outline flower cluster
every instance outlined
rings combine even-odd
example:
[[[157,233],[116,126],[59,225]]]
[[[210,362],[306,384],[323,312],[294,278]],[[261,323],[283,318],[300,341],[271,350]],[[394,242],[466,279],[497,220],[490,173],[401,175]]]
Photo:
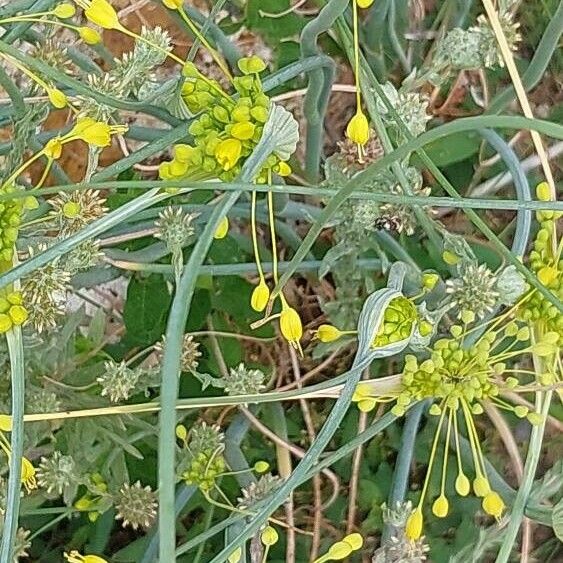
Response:
[[[498,519],[504,510],[504,502],[498,493],[491,488],[473,416],[484,413],[484,405],[490,404],[535,424],[541,423],[541,415],[521,405],[513,406],[501,397],[503,392],[511,392],[520,385],[519,379],[511,374],[519,374],[521,370],[507,368],[506,362],[531,353],[541,357],[551,354],[556,350],[557,333],[546,333],[541,341],[530,343],[530,330],[514,321],[506,322],[501,327],[502,317],[491,325],[473,345],[465,340],[472,331],[468,326],[475,321],[475,314],[466,310],[462,315],[463,325],[451,326],[452,337],[437,340],[430,350],[429,357],[421,361],[411,354],[406,356],[400,387],[385,394],[374,394],[369,383],[359,383],[353,398],[361,410],[372,410],[378,402],[395,402],[391,412],[401,417],[411,405],[423,399],[432,399],[430,414],[439,418],[430,456],[428,469],[418,506],[406,522],[405,534],[413,541],[421,537],[423,522],[422,508],[436,456],[441,432],[445,429],[444,451],[440,492],[432,506],[433,515],[441,518],[448,515],[449,505],[445,490],[450,437],[453,431],[457,459],[458,473],[454,487],[460,496],[468,495],[472,487],[464,471],[461,457],[459,427],[464,423],[472,456],[475,475],[472,485],[475,495],[482,498],[482,510]]]
[[[265,374],[260,370],[247,368],[244,363],[240,363],[236,368],[230,368],[229,372],[223,377],[221,383],[226,393],[233,396],[251,394],[257,394],[264,389]]]
[[[68,455],[63,455],[60,451],[56,451],[49,457],[42,457],[39,465],[37,469],[37,484],[49,494],[62,495],[67,503],[71,503],[76,494],[80,480],[74,459]]]
[[[218,426],[210,426],[204,423],[199,423],[192,428],[188,439],[186,428],[182,424],[177,427],[176,434],[183,443],[189,454],[187,461],[187,467],[181,474],[183,480],[188,484],[197,485],[205,494],[214,488],[216,479],[226,470],[226,463],[223,456],[224,444],[224,436],[220,431]]]
[[[121,487],[114,500],[114,504],[116,512],[115,520],[122,520],[123,527],[129,526],[135,530],[139,528],[149,529],[156,519],[158,507],[157,494],[148,486],[143,487],[139,481],[131,485],[126,483]]]
[[[181,360],[180,365],[180,371],[195,374],[197,371],[199,363],[199,358],[202,354],[199,350],[199,343],[194,340],[192,335],[188,334],[184,334],[182,342]],[[163,336],[161,341],[156,344],[154,348],[158,361],[161,361],[163,356],[166,344],[165,336]]]
[[[186,80],[182,88],[182,97],[191,113],[199,115],[188,128],[194,139],[193,145],[182,144],[174,146],[174,157],[172,161],[161,163],[160,172],[161,179],[190,179],[197,180],[215,178],[231,181],[239,175],[244,159],[251,154],[261,136],[263,127],[269,116],[270,100],[263,90],[259,74],[265,69],[265,63],[255,56],[240,59],[238,64],[243,76],[233,78],[233,85],[238,95],[237,99],[225,93],[219,83],[202,75],[192,63],[186,63],[183,70]],[[289,166],[275,155],[271,155],[256,179],[258,183],[265,183],[267,179],[267,171],[272,170],[282,175],[287,175]]]
[[[117,363],[112,360],[104,363],[105,372],[95,380],[102,386],[101,396],[108,396],[111,402],[116,403],[128,399],[135,390],[142,371],[129,368],[126,362]]]
[[[561,259],[561,245],[554,249],[554,242],[558,219],[561,217],[561,212],[547,211],[538,211],[536,215],[540,226],[535,240],[533,249],[530,253],[530,266],[540,283],[548,289],[559,301],[563,301],[563,259]],[[540,328],[540,332],[554,332],[559,334],[559,345],[563,344],[563,315],[554,304],[549,301],[535,289],[531,289],[518,308],[518,316],[523,320],[532,322]],[[547,184],[539,184],[537,194],[540,200],[549,201],[549,188]]]
[[[18,197],[11,199],[0,201],[0,263],[7,263],[11,266],[12,259],[14,252],[16,242],[18,238],[19,231],[24,210],[38,207],[35,198],[30,197],[26,198]],[[0,187],[0,195],[2,198],[14,195],[19,191],[17,187],[10,183],[6,183]]]

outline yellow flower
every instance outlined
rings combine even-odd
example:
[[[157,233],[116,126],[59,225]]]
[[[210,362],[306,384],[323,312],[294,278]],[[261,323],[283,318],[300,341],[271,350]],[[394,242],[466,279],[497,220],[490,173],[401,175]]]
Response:
[[[346,536],[340,541],[335,542],[329,549],[327,553],[316,559],[314,563],[325,563],[326,561],[343,560],[347,559],[353,551],[359,550],[363,545],[363,537],[358,533],[353,533]]]
[[[228,232],[229,226],[229,222],[227,217],[225,215],[221,221],[218,226],[215,232],[214,237],[217,240],[225,238]]]
[[[63,145],[62,141],[60,137],[55,137],[57,138],[50,139],[46,144],[43,150],[44,154],[48,157],[52,159],[57,159],[61,157]]]
[[[271,546],[277,543],[279,539],[278,532],[271,526],[267,526],[262,532],[260,538],[262,543],[266,546]]]
[[[265,308],[268,302],[270,295],[270,291],[263,278],[258,285],[254,289],[251,296],[251,306],[254,311],[258,312],[262,312]]]
[[[100,43],[102,38],[100,34],[97,30],[86,26],[78,28],[78,32],[81,38],[86,44],[90,45],[94,45]]]
[[[233,125],[231,129],[230,133],[233,137],[242,141],[251,139],[253,137],[255,130],[255,125],[250,122],[241,122]]]
[[[0,417],[0,431],[5,432],[11,432],[12,428],[12,420],[11,416],[3,414],[1,414]]]
[[[460,496],[467,496],[470,491],[470,484],[469,480],[465,474],[461,472],[458,475],[455,482],[455,488],[457,492]]]
[[[541,201],[549,201],[552,199],[551,194],[551,190],[549,184],[546,182],[542,182],[536,186],[536,192],[537,198]]]
[[[35,475],[36,471],[32,463],[25,457],[22,458],[21,477],[21,481],[25,488],[28,493],[37,487]]]
[[[449,503],[445,495],[441,494],[434,502],[432,507],[432,511],[434,515],[440,518],[443,518],[447,516],[449,509]]]
[[[47,93],[49,100],[54,107],[58,109],[62,109],[67,105],[68,101],[66,96],[63,92],[56,88],[48,88]]]
[[[78,138],[89,144],[102,148],[111,145],[111,135],[126,132],[127,126],[123,125],[111,126],[108,124],[88,117],[84,117],[79,119],[74,127],[69,133],[69,137]]]
[[[84,13],[87,19],[93,23],[105,29],[116,29],[121,28],[116,11],[110,3],[106,0],[90,0],[90,2],[79,1],[78,3],[85,7]]]
[[[222,166],[225,171],[232,169],[237,163],[241,156],[242,144],[240,140],[232,138],[219,142],[215,151],[215,156],[218,163]]]
[[[502,499],[499,494],[494,491],[490,491],[483,499],[482,503],[482,507],[485,512],[490,515],[494,516],[498,521],[501,517],[505,507],[505,505]]]
[[[107,563],[107,560],[101,557],[94,555],[81,555],[78,551],[74,550],[69,553],[64,553],[65,559],[70,563]]]
[[[281,161],[278,165],[277,170],[277,174],[282,177],[286,177],[290,175],[292,172],[292,170],[290,166],[287,162],[283,161]]]
[[[413,541],[419,539],[422,533],[423,519],[422,511],[420,507],[417,507],[414,511],[408,518],[406,522],[405,529],[405,534],[407,538]]]
[[[261,460],[263,461],[259,461],[254,464],[254,470],[258,473],[264,473],[268,471],[270,467],[269,463],[268,462]]]
[[[303,334],[302,323],[298,313],[291,307],[284,303],[280,317],[280,329],[283,336],[293,347],[301,351],[300,343],[299,342]]]
[[[356,0],[359,7],[364,9],[367,8],[368,8],[373,4],[374,0]]]
[[[327,343],[332,342],[340,338],[344,333],[333,325],[325,324],[320,325],[315,334],[316,338],[322,342]]]
[[[351,141],[361,146],[365,145],[368,141],[370,136],[368,120],[362,110],[358,108],[355,114],[349,122],[346,129],[346,135]]]
[[[10,308],[8,313],[14,325],[18,326],[24,324],[28,317],[28,311],[23,306],[19,305],[12,305]]]
[[[239,563],[242,558],[242,548],[238,547],[235,551],[230,554],[227,559],[228,563]]]
[[[63,3],[58,5],[53,9],[53,13],[57,18],[62,19],[67,19],[73,17],[77,11],[73,5],[67,3]]]
[[[168,8],[172,10],[176,10],[180,9],[183,5],[184,0],[162,0],[163,4]]]

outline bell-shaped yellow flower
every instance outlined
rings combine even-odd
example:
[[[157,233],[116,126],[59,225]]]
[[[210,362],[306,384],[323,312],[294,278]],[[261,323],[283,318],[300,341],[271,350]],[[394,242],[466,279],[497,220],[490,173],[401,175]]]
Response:
[[[66,95],[60,90],[56,88],[50,88],[46,91],[50,102],[55,108],[60,109],[64,108],[68,102]]]
[[[231,138],[219,142],[215,151],[215,156],[218,163],[222,166],[223,170],[227,171],[233,168],[237,163],[241,156],[242,148],[242,144],[240,140]]]
[[[301,350],[299,342],[303,333],[302,322],[296,310],[284,303],[280,317],[280,329],[283,337],[295,348]]]
[[[87,19],[93,23],[105,29],[115,29],[122,28],[116,12],[112,5],[106,0],[91,0],[87,5],[84,11],[84,14]]]
[[[252,293],[251,298],[251,306],[254,311],[258,312],[262,312],[265,308],[268,302],[270,295],[270,291],[263,278],[260,282],[255,288]]]
[[[227,217],[225,215],[221,221],[218,226],[215,232],[214,237],[217,240],[225,238],[228,232],[229,226],[229,222]]]
[[[177,10],[181,8],[183,6],[184,0],[162,0],[163,4],[168,8],[172,10]]]
[[[78,32],[81,38],[86,44],[90,45],[94,45],[100,43],[102,39],[100,33],[96,30],[87,26],[83,26],[78,28]]]
[[[25,457],[22,458],[21,475],[21,481],[25,488],[27,492],[29,492],[34,489],[37,488],[37,484],[35,476],[36,470],[32,463]]]
[[[57,138],[50,139],[46,144],[43,150],[44,154],[48,157],[55,160],[61,157],[62,152],[63,144],[60,137],[55,137]]]
[[[438,497],[437,497],[432,506],[432,511],[434,515],[440,518],[446,517],[449,511],[449,504],[448,500],[444,494],[442,494]]]
[[[363,9],[369,8],[372,4],[373,4],[374,0],[356,0],[359,7]]]
[[[316,338],[322,342],[327,343],[335,341],[339,339],[343,334],[338,328],[332,325],[327,324],[323,324],[319,326],[316,332]]]
[[[362,110],[358,108],[355,115],[351,119],[348,124],[346,130],[346,136],[353,142],[361,146],[365,145],[368,141],[370,136],[368,120]]]
[[[505,505],[502,499],[498,493],[494,491],[490,491],[483,499],[482,503],[482,507],[484,511],[488,514],[494,516],[498,521],[500,518],[505,508]]]
[[[407,538],[413,541],[419,539],[422,533],[423,521],[423,517],[421,508],[417,507],[414,511],[408,518],[406,522],[405,529],[405,534]]]
[[[62,19],[67,19],[72,17],[75,15],[76,11],[75,7],[71,4],[67,3],[63,3],[58,5],[53,9],[53,13],[57,18]]]

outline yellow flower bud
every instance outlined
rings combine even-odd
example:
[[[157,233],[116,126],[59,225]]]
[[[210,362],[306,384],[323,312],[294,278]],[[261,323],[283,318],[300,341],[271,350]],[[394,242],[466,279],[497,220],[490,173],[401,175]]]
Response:
[[[62,210],[64,216],[69,219],[74,219],[80,214],[81,210],[81,206],[78,202],[68,201],[63,205]]]
[[[335,341],[339,339],[343,334],[340,330],[332,325],[327,324],[323,324],[319,326],[316,332],[315,337],[322,342],[327,343]]]
[[[432,506],[432,511],[434,515],[440,518],[443,518],[447,516],[449,509],[449,503],[445,495],[441,494],[434,502]]]
[[[279,539],[278,532],[271,526],[267,526],[262,532],[260,537],[262,543],[266,546],[271,546],[277,543]]]
[[[66,19],[70,18],[74,16],[76,12],[75,7],[71,4],[63,3],[58,5],[53,9],[53,13],[57,18],[62,19]]]
[[[224,140],[219,143],[215,151],[215,157],[218,163],[222,166],[223,170],[227,171],[233,168],[237,163],[240,158],[242,150],[242,145],[239,139],[229,138],[231,139]]]
[[[83,26],[78,28],[79,35],[84,42],[89,45],[94,45],[100,43],[102,39],[100,33],[96,30],[87,26]]]
[[[346,129],[346,136],[353,142],[363,146],[368,142],[370,134],[368,121],[362,110],[358,109],[356,113],[349,122]]]
[[[28,313],[24,306],[18,305],[12,305],[9,310],[8,314],[10,317],[14,325],[18,326],[23,324],[28,319]]]
[[[94,24],[106,29],[117,29],[121,27],[116,11],[110,3],[106,0],[90,0],[89,6],[84,12],[85,17]]]
[[[356,0],[359,7],[364,9],[367,8],[368,8],[373,4],[374,0]]]
[[[498,493],[494,491],[491,491],[484,496],[482,503],[482,507],[485,512],[490,515],[494,516],[497,520],[501,517],[503,512],[505,508],[505,505],[502,499]]]
[[[11,432],[12,428],[12,417],[9,415],[1,414],[0,417],[0,431],[5,432]]]
[[[68,102],[66,95],[60,90],[56,88],[50,88],[46,91],[50,102],[55,108],[60,109],[64,108]]]
[[[540,357],[547,357],[552,355],[557,352],[557,346],[553,345],[548,342],[538,342],[532,346],[532,353]]]
[[[254,289],[251,296],[251,306],[254,311],[261,312],[264,310],[268,302],[270,295],[270,291],[267,285],[263,279],[262,279],[258,285]]]
[[[434,416],[439,416],[442,412],[442,410],[438,404],[434,403],[435,404],[432,404],[429,410],[429,414],[433,415]]]
[[[537,198],[541,201],[549,201],[552,199],[551,190],[549,184],[546,182],[542,182],[536,186],[536,192]]]
[[[288,163],[284,161],[281,161],[278,166],[277,174],[282,177],[286,177],[290,175],[292,172],[292,170]]]
[[[183,441],[185,441],[187,437],[187,431],[185,426],[181,424],[180,424],[176,426],[175,433],[177,438]]]
[[[172,10],[176,10],[182,7],[184,2],[184,0],[162,0],[163,4],[168,8]]]
[[[545,266],[540,269],[537,274],[538,279],[543,286],[548,286],[554,281],[555,281],[558,275],[558,270],[553,267]]]
[[[422,274],[422,284],[423,288],[429,291],[433,289],[436,285],[440,278],[438,274],[432,273],[427,273],[429,272]]]
[[[23,206],[25,210],[33,210],[38,208],[39,207],[39,203],[37,199],[33,196],[28,196],[26,197],[25,197],[23,202]]]
[[[259,461],[254,464],[254,471],[258,473],[264,473],[268,471],[270,467],[268,463],[267,462],[262,460],[263,461]]]
[[[43,150],[44,154],[48,157],[55,160],[61,157],[63,145],[61,141],[60,137],[55,137],[57,138],[50,139],[46,144]]]
[[[365,399],[361,399],[358,403],[358,409],[362,412],[369,412],[373,410],[377,405],[377,403],[376,399],[372,398],[367,398]]]
[[[12,327],[12,321],[8,315],[6,314],[0,314],[0,334],[2,334],[8,332]]]
[[[418,327],[419,332],[422,337],[425,337],[431,334],[433,330],[433,325],[429,322],[425,320],[423,320],[419,322]]]
[[[253,137],[255,130],[255,125],[250,122],[241,122],[233,125],[231,129],[231,136],[242,141],[251,139]]]
[[[470,491],[470,483],[468,479],[465,474],[459,473],[456,479],[455,484],[455,488],[457,492],[460,496],[467,496]]]
[[[442,253],[442,257],[445,263],[449,265],[453,265],[457,264],[460,260],[460,259],[457,255],[452,252],[448,250],[446,250]]]
[[[344,537],[342,541],[346,542],[347,543],[351,546],[352,550],[356,551],[360,549],[363,545],[363,537],[358,533],[353,533]]]
[[[242,548],[238,547],[235,551],[230,554],[227,559],[228,563],[239,563],[242,557]]]
[[[259,73],[263,71],[266,67],[265,62],[257,56],[253,54],[253,56],[241,58],[238,62],[238,66],[242,73],[246,75],[250,74]]]
[[[351,545],[347,542],[343,541],[338,541],[331,546],[327,554],[329,559],[336,560],[343,560],[347,558],[351,554],[353,550]]]
[[[527,420],[534,426],[539,426],[543,421],[543,416],[538,412],[533,411],[527,414]]]
[[[299,347],[299,343],[303,332],[301,320],[295,309],[286,305],[282,309],[280,316],[280,329],[283,336],[292,346]]]
[[[224,216],[221,220],[216,230],[213,238],[219,240],[225,238],[228,232],[229,228],[229,224],[228,217]]]
[[[408,518],[406,522],[405,529],[405,536],[409,539],[414,541],[420,538],[422,534],[423,520],[423,516],[420,507],[417,507],[414,511]]]
[[[491,491],[490,486],[487,478],[482,475],[478,475],[473,482],[473,489],[477,497],[484,497]]]
[[[520,405],[516,406],[513,408],[515,415],[519,418],[524,418],[528,415],[529,411],[529,408],[525,406]]]

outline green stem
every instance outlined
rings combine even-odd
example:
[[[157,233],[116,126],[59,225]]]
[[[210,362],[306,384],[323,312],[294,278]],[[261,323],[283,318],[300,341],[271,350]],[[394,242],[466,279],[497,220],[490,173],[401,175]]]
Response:
[[[18,525],[18,520],[20,501],[22,460],[23,454],[24,419],[24,401],[25,379],[23,341],[20,327],[13,327],[6,335],[10,360],[12,399],[12,426],[10,446],[11,452],[9,463],[9,475],[7,487],[6,506],[4,517],[0,550],[0,561],[7,562],[13,560],[13,551]]]
[[[522,479],[511,510],[507,527],[504,533],[503,541],[498,555],[496,559],[496,563],[507,563],[511,554],[524,514],[526,506],[533,484],[536,471],[540,457],[544,433],[553,391],[549,391],[544,394],[538,394],[537,402],[538,406],[541,405],[542,423],[532,428],[529,445]]]

